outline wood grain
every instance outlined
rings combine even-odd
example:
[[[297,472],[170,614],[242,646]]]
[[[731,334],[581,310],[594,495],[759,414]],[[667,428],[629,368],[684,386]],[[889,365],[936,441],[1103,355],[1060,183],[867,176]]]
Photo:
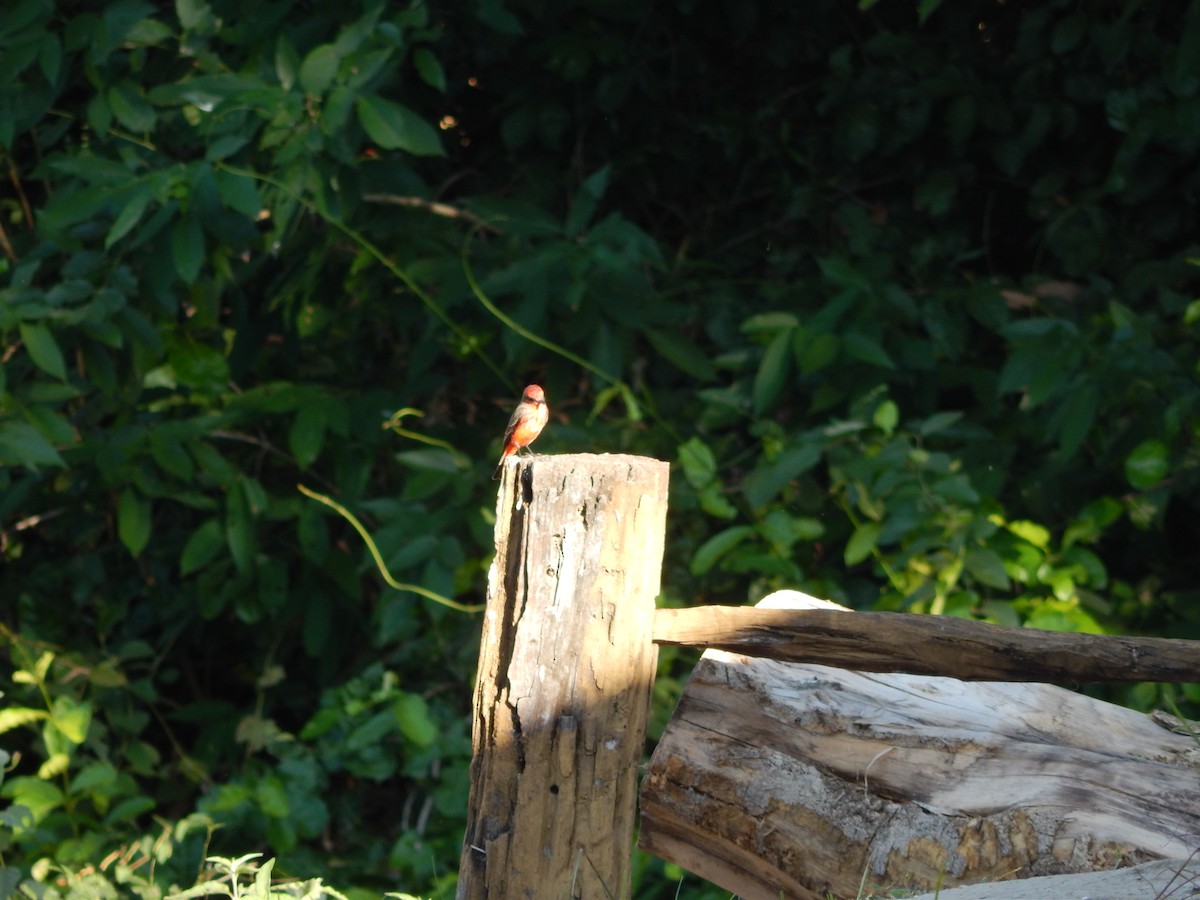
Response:
[[[662,561],[669,464],[632,456],[570,455],[521,460],[505,469],[497,505],[496,555],[490,574],[474,709],[471,791],[457,897],[464,899],[628,897],[639,764],[657,654],[650,635]]]
[[[1184,860],[1200,845],[1200,749],[1192,739],[1161,727],[1142,714],[1046,684],[987,683],[907,674],[876,674],[708,651],[696,667],[642,782],[640,846],[750,900],[824,900],[828,892],[840,896],[874,895],[901,888],[932,890],[967,883],[1111,869],[1156,858]],[[861,616],[820,602],[826,615],[850,621]],[[1041,897],[1034,887],[1017,885],[1004,897]],[[796,618],[771,616],[773,626]],[[708,625],[718,635],[728,622]]]
[[[971,680],[1068,683],[1101,682],[1200,682],[1200,641],[1065,633],[1006,627],[950,617],[889,613],[862,612],[851,615],[832,609],[782,609],[708,606],[680,609],[662,609],[656,613],[653,635],[658,643],[718,649],[777,660],[813,663],[871,672],[903,672]]]

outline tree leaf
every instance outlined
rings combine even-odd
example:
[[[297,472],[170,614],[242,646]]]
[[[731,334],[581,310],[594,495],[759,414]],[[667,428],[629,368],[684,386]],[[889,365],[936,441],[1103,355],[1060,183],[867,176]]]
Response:
[[[691,573],[698,576],[706,573],[726,554],[746,538],[753,533],[753,527],[746,525],[729,527],[718,533],[706,541],[698,548],[693,556],[690,566]]]
[[[370,139],[384,149],[399,149],[416,156],[444,156],[445,154],[436,131],[413,111],[401,105],[374,95],[358,97],[355,104],[359,120]]]
[[[324,442],[326,425],[325,408],[322,402],[316,399],[311,399],[301,406],[294,419],[289,432],[289,448],[302,470],[307,470],[317,458]]]
[[[151,534],[152,522],[152,509],[150,500],[132,489],[127,489],[121,495],[118,503],[117,514],[118,537],[134,557],[139,556],[148,543]]]
[[[110,248],[136,226],[141,219],[152,197],[149,187],[141,187],[127,200],[115,220],[106,237],[104,245],[106,250]]]
[[[220,522],[217,518],[211,518],[198,527],[192,534],[185,545],[180,558],[180,574],[185,577],[210,564],[226,546],[226,538]]]
[[[644,333],[656,352],[664,359],[686,374],[700,381],[716,381],[716,369],[711,360],[699,347],[676,333],[654,329],[648,329]]]
[[[680,464],[689,483],[696,489],[701,489],[713,481],[717,473],[717,466],[715,457],[712,451],[701,438],[694,436],[683,444],[679,446],[677,451]]]
[[[426,48],[421,47],[414,50],[412,56],[413,64],[422,80],[427,84],[440,92],[444,93],[446,89],[446,82],[445,75],[440,62],[434,54]]]
[[[311,95],[321,96],[330,88],[337,73],[340,59],[337,49],[331,44],[322,44],[310,51],[301,64],[299,72],[299,83],[302,90]]]
[[[439,730],[430,716],[428,704],[419,694],[404,693],[394,701],[392,709],[400,732],[413,743],[422,748],[431,746],[438,736]]]
[[[756,374],[752,390],[752,403],[755,416],[761,416],[776,404],[788,381],[791,369],[791,344],[792,334],[791,330],[782,330],[774,336],[765,351]]]
[[[21,322],[19,328],[20,334],[31,359],[42,370],[64,382],[68,379],[63,355],[53,335],[47,326],[30,322]]]
[[[866,522],[861,524],[855,529],[847,543],[844,553],[844,561],[846,565],[851,566],[856,565],[868,557],[875,548],[882,527],[880,523],[874,522]]]
[[[775,460],[757,469],[745,478],[742,487],[743,493],[752,508],[761,509],[777,497],[784,486],[811,469],[821,460],[823,450],[820,444],[813,442],[806,442],[796,446],[790,447],[781,452]]]
[[[887,435],[892,435],[899,422],[899,408],[893,400],[886,400],[876,408],[872,418],[873,424]]]
[[[998,554],[991,550],[980,549],[969,552],[965,557],[964,564],[968,573],[982,584],[1002,590],[1009,590],[1010,582],[1002,561]]]
[[[254,526],[244,494],[240,487],[235,485],[226,494],[226,505],[225,536],[237,569],[242,572],[248,571],[253,561],[256,548]]]
[[[184,284],[191,285],[196,282],[205,257],[205,240],[199,220],[194,215],[184,215],[177,219],[172,228],[171,245],[172,259],[177,273]]]
[[[32,425],[26,422],[14,420],[0,420],[0,464],[9,465],[20,465],[35,469],[40,466],[65,466],[65,462],[51,442]]]
[[[1131,485],[1140,490],[1148,489],[1163,479],[1169,471],[1168,450],[1164,442],[1154,438],[1143,441],[1126,457],[1124,465],[1125,476]]]
[[[1081,386],[1072,391],[1063,403],[1060,412],[1058,424],[1058,435],[1060,448],[1065,457],[1069,458],[1077,452],[1087,437],[1095,419],[1099,405],[1099,392],[1094,384],[1089,383]]]
[[[858,360],[881,368],[896,369],[894,362],[879,343],[872,338],[859,333],[850,332],[842,336],[842,345],[847,355]]]

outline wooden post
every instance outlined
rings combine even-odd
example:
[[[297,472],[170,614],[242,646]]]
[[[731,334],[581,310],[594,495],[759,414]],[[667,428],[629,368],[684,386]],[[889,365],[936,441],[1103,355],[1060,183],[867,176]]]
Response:
[[[470,803],[457,892],[459,900],[526,898],[621,898],[629,896],[637,781],[657,654],[650,637],[664,544],[668,463],[639,457],[583,454],[523,459],[505,468],[497,506],[496,554],[490,574],[474,708]]]

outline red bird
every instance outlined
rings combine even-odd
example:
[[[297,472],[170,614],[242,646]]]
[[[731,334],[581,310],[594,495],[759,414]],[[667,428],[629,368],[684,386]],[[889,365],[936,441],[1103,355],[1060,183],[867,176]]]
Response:
[[[532,384],[525,387],[521,400],[514,411],[508,423],[503,440],[504,445],[501,457],[493,475],[493,480],[498,479],[506,460],[515,453],[531,444],[539,435],[548,420],[548,410],[543,389],[538,384]]]

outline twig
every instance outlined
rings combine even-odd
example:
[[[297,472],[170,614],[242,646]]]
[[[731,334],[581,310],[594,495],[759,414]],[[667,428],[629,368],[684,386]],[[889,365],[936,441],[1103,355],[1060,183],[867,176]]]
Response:
[[[470,211],[445,203],[427,200],[420,197],[373,193],[362,196],[366,202],[400,206],[423,209],[433,214],[447,218],[469,222],[475,229],[484,230],[500,235],[504,232],[493,224],[482,219]]]

